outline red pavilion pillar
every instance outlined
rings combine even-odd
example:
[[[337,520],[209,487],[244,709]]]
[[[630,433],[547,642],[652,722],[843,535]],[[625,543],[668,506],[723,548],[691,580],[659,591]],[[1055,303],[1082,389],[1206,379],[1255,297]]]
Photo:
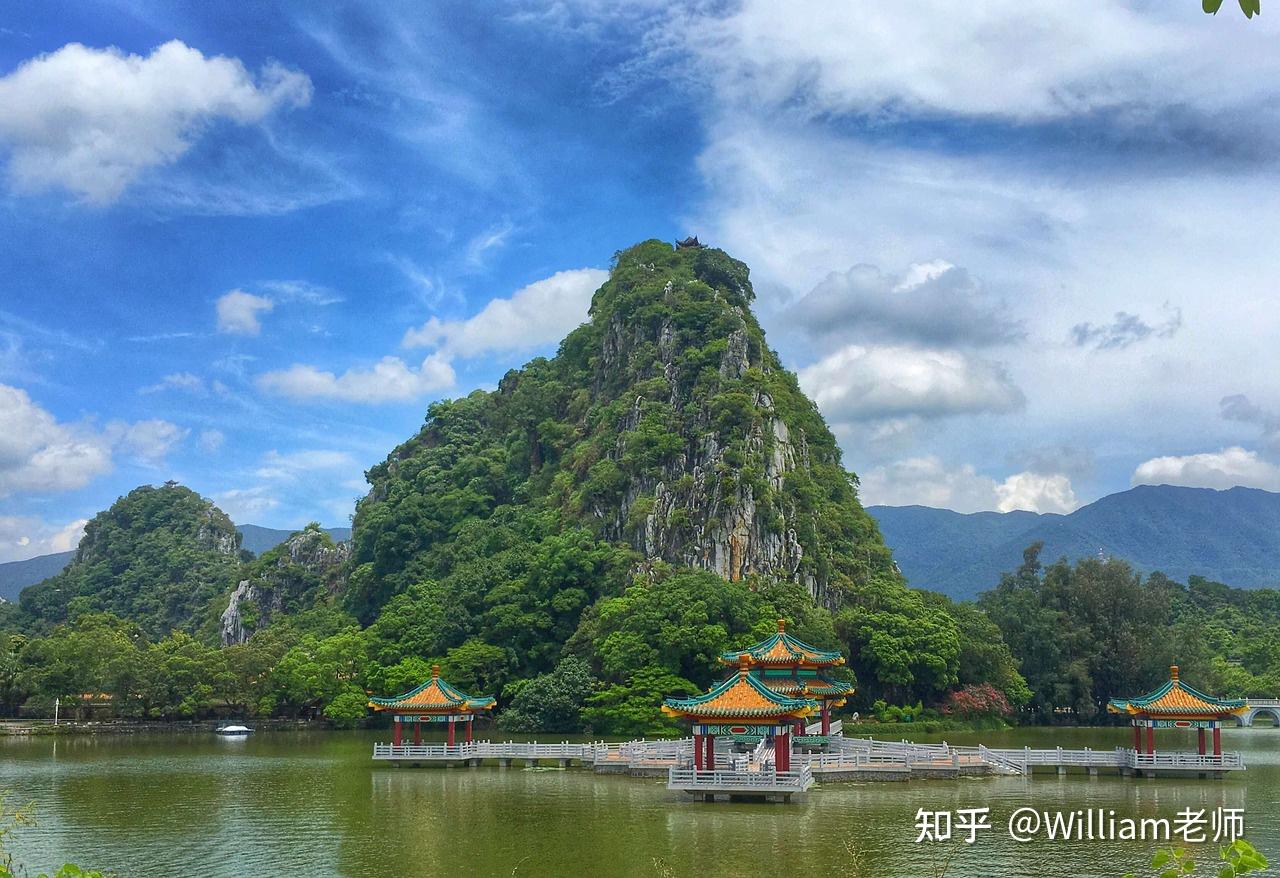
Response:
[[[1207,750],[1206,731],[1203,727],[1198,730],[1198,755],[1206,755]]]
[[[1148,754],[1155,754],[1154,741],[1154,725],[1147,725],[1147,750]]]
[[[451,721],[447,723],[447,746],[451,747],[455,746],[455,723]]]
[[[830,715],[830,709],[827,702],[823,700],[821,711],[821,734],[825,736],[829,735],[831,726]]]
[[[1215,725],[1213,729],[1213,738],[1214,756],[1222,756],[1221,737],[1221,726]]]
[[[1143,752],[1142,737],[1142,729],[1135,720],[1133,725],[1134,741],[1134,746],[1135,752],[1139,754]]]
[[[703,770],[704,753],[703,736],[695,733],[693,736],[694,762],[695,770]]]
[[[790,758],[791,742],[789,733],[784,732],[775,736],[775,769],[778,771],[790,771]]]
[[[705,766],[707,770],[714,771],[716,767],[715,758],[715,752],[714,748],[715,738],[713,734],[704,736],[706,747],[706,751]]]
[[[415,720],[413,724],[414,741],[414,745],[421,745],[421,724],[419,720]]]
[[[797,736],[803,736],[805,732],[805,724],[803,719],[797,719],[794,725],[794,734]]]
[[[473,715],[465,724],[465,742],[469,744],[473,742],[473,728],[475,719]]]
[[[402,741],[401,736],[401,730],[402,724],[397,717],[393,717],[393,746],[400,746]]]

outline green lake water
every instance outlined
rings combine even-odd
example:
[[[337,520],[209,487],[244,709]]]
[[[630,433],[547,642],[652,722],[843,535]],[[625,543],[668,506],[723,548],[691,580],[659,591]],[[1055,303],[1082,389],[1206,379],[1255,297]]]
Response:
[[[1224,748],[1244,751],[1248,769],[1223,781],[1041,775],[1033,777],[820,785],[795,804],[698,803],[666,790],[664,780],[595,775],[588,770],[465,768],[397,769],[371,762],[371,744],[388,733],[259,733],[241,742],[200,734],[0,739],[0,788],[36,806],[38,825],[21,831],[11,849],[29,869],[46,869],[68,860],[130,876],[424,876],[592,876],[733,878],[774,874],[817,876],[929,876],[947,854],[954,855],[948,876],[1117,876],[1149,859],[1154,842],[1011,841],[1005,827],[1011,811],[1028,804],[1042,810],[1114,809],[1117,817],[1169,817],[1183,808],[1244,808],[1248,838],[1280,863],[1280,730],[1268,727],[1224,732]],[[1112,747],[1128,743],[1129,731],[1118,729],[1031,729],[944,736],[953,742],[1008,747]],[[974,843],[916,844],[916,810],[990,806],[993,826]],[[1173,733],[1156,741],[1194,749],[1192,736]],[[862,872],[850,872],[849,843],[861,850]]]

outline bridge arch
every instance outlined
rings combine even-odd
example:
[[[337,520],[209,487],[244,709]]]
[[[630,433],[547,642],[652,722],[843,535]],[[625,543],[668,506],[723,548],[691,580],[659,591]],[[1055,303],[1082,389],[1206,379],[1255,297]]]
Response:
[[[1274,727],[1280,728],[1280,707],[1270,706],[1261,706],[1253,709],[1249,724],[1256,726],[1258,717],[1268,717]]]

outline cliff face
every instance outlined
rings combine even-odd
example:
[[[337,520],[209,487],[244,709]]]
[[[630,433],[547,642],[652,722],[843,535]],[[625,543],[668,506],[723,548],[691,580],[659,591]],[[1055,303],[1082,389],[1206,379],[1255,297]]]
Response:
[[[353,600],[356,611],[369,618],[376,607],[432,570],[456,532],[459,516],[485,519],[503,509],[552,510],[564,526],[585,526],[601,540],[631,547],[638,568],[662,564],[708,569],[732,581],[755,575],[802,583],[818,601],[835,606],[845,590],[880,575],[895,577],[889,552],[856,497],[856,479],[842,468],[839,449],[819,413],[769,347],[750,307],[754,296],[746,266],[719,250],[649,241],[617,254],[610,278],[594,295],[589,322],[568,335],[553,360],[538,359],[506,375],[496,391],[432,406],[423,430],[368,473],[373,490],[358,506],[353,535]]]
[[[320,527],[312,525],[294,535],[249,565],[246,578],[241,579],[230,594],[226,608],[220,615],[219,636],[223,646],[244,642],[256,631],[266,627],[279,615],[296,612],[331,596],[341,588],[344,566],[350,557],[350,542],[334,542]]]

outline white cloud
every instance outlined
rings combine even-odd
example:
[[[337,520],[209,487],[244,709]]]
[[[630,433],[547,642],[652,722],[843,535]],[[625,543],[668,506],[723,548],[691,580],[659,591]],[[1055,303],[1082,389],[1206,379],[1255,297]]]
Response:
[[[1131,478],[1131,484],[1161,485],[1161,484],[1222,489],[1238,486],[1254,487],[1272,491],[1280,491],[1280,468],[1260,457],[1257,453],[1238,446],[1230,446],[1219,451],[1179,456],[1166,456],[1150,459],[1138,465]]]
[[[150,394],[170,390],[175,390],[203,396],[207,393],[207,389],[202,378],[190,372],[180,372],[166,375],[156,384],[140,388],[139,393]]]
[[[107,425],[105,434],[117,448],[133,456],[144,465],[153,466],[162,462],[169,452],[189,435],[190,430],[161,419],[151,419],[132,423],[116,421]]]
[[[19,491],[59,491],[79,488],[112,468],[110,444],[106,438],[87,429],[61,424],[47,411],[32,401],[26,392],[20,389],[0,384],[0,498]]]
[[[450,355],[472,357],[494,351],[527,350],[556,342],[587,318],[592,295],[608,278],[608,272],[598,269],[584,268],[562,271],[517,290],[510,298],[492,300],[476,315],[468,319],[443,321],[433,317],[422,326],[408,331],[403,340],[404,347],[431,347]]]
[[[224,294],[216,301],[217,327],[219,332],[246,335],[258,335],[261,329],[259,313],[269,313],[274,307],[274,302],[269,298],[248,293],[237,289]]]
[[[266,391],[299,399],[323,398],[365,403],[415,400],[426,394],[453,386],[456,375],[447,358],[440,354],[430,354],[417,369],[411,367],[398,357],[386,356],[370,369],[350,369],[340,375],[308,365],[296,364],[284,370],[269,372],[258,377],[257,384]]]
[[[48,554],[69,551],[77,547],[88,519],[78,519],[63,525],[52,525],[38,518],[22,516],[0,516],[0,563],[9,561],[26,559]]]
[[[861,475],[861,497],[864,505],[919,505],[950,509],[966,513],[982,511],[1007,512],[1021,510],[1043,513],[1069,513],[1079,506],[1069,478],[1065,475],[1022,472],[1009,476],[1002,482],[978,473],[971,463],[949,468],[937,456],[925,455],[900,460],[874,468]]]
[[[932,417],[989,412],[1001,414],[1022,408],[1025,398],[1000,364],[956,351],[898,346],[872,346],[850,345],[799,371],[800,383],[829,419],[836,422],[858,419],[898,418],[913,415]]]
[[[966,464],[950,470],[937,456],[926,455],[901,460],[869,470],[860,476],[861,487],[860,494],[864,505],[920,505],[952,509],[962,513],[994,509],[996,484],[991,478],[978,474],[972,465]]]
[[[198,438],[198,444],[201,450],[208,454],[212,454],[218,452],[222,447],[225,442],[225,435],[222,431],[215,429],[202,430]]]
[[[708,84],[720,101],[744,107],[783,108],[812,115],[846,114],[891,120],[907,114],[1031,122],[1110,113],[1127,115],[1116,122],[1135,128],[1169,109],[1197,108],[1211,112],[1233,104],[1244,106],[1267,87],[1263,82],[1245,83],[1239,91],[1215,88],[1213,74],[1231,69],[1220,51],[1226,30],[1239,57],[1264,78],[1277,67],[1265,50],[1275,31],[1207,26],[1198,8],[1147,6],[1141,12],[1122,0],[1095,0],[1084,6],[1045,0],[992,0],[963,4],[942,0],[902,3],[810,5],[799,15],[793,6],[765,0],[743,0],[725,14],[667,14],[661,31],[642,43],[656,68],[689,74]],[[673,63],[672,55],[688,57],[692,64]]]
[[[252,519],[274,509],[280,505],[280,501],[271,489],[265,486],[257,486],[249,488],[228,490],[214,495],[214,503],[221,509],[237,524],[253,523]]]
[[[272,449],[264,455],[260,466],[254,474],[259,478],[276,480],[291,479],[320,470],[345,469],[359,469],[359,465],[350,454],[340,451],[321,449],[313,449],[284,453]]]
[[[0,81],[0,139],[10,144],[8,171],[13,185],[21,191],[37,191],[61,185],[90,203],[105,204],[116,200],[127,186],[147,169],[176,162],[212,122],[223,119],[240,124],[258,123],[278,107],[307,105],[312,94],[308,76],[269,62],[255,79],[237,58],[209,57],[175,39],[154,49],[150,56],[128,55],[116,48],[96,49],[72,42],[52,53],[26,61]]]
[[[1042,513],[1070,513],[1080,505],[1076,498],[1070,479],[1064,474],[1046,474],[1035,472],[1022,472],[1010,476],[994,488],[997,499],[996,510],[1002,512],[1025,510]]]

